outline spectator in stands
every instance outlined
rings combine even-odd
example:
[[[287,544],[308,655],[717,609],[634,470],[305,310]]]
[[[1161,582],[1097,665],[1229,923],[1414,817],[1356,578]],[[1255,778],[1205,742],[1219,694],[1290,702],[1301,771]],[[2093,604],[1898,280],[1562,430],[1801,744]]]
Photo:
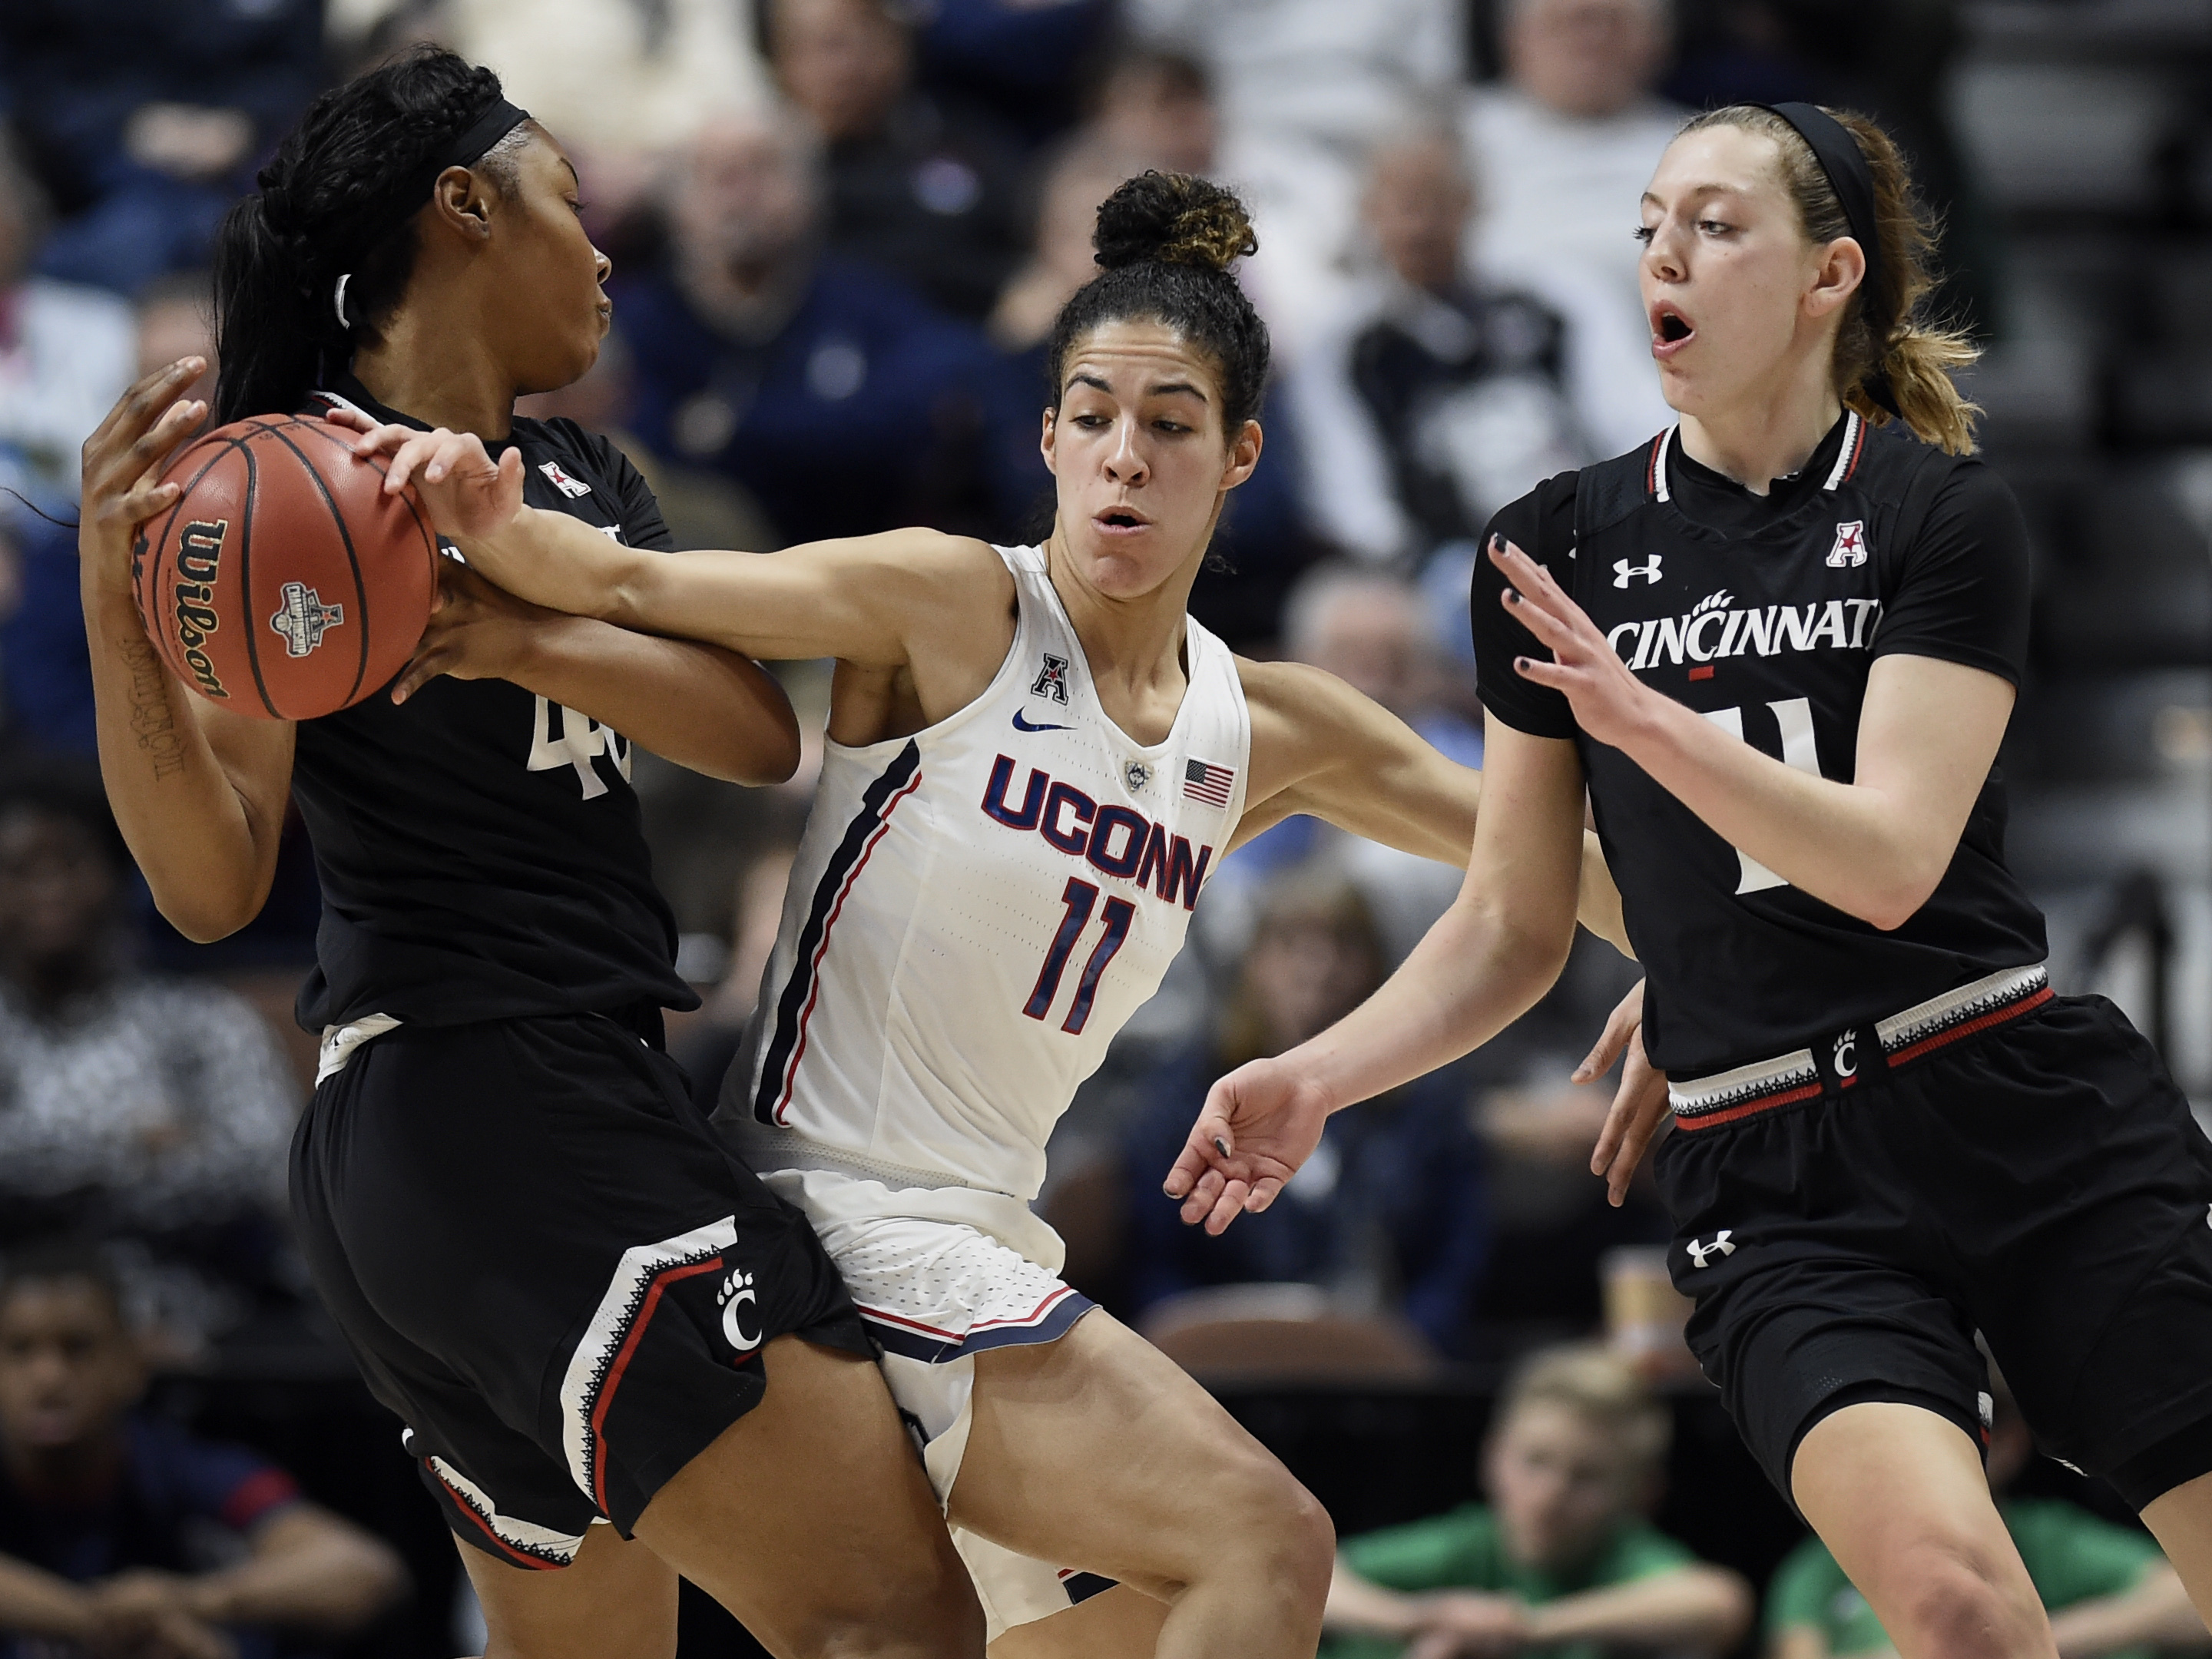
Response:
[[[1094,46],[1115,9],[1111,0],[933,0],[932,4],[912,8],[916,17],[918,58],[922,83],[953,96],[972,99],[1002,114],[1030,139],[1046,137],[1064,129],[1078,103],[1079,83]]]
[[[1109,149],[1145,158],[1147,165],[1205,177],[1212,171],[1220,133],[1211,78],[1201,62],[1184,52],[1156,46],[1133,46],[1117,54],[1103,77],[1091,131]]]
[[[1389,571],[1338,562],[1314,566],[1299,577],[1283,609],[1282,648],[1286,656],[1333,672],[1404,720],[1436,748],[1462,764],[1479,768],[1483,750],[1479,712],[1464,681],[1434,642],[1442,623],[1465,630],[1463,612],[1447,619],[1431,617],[1425,599],[1408,581]],[[1293,817],[1261,832],[1225,860],[1200,917],[1202,939],[1218,953],[1238,951],[1259,887],[1280,870],[1315,863],[1325,864],[1357,886],[1380,929],[1388,966],[1397,963],[1452,901],[1462,879],[1462,871],[1335,830],[1309,817]]]
[[[671,200],[672,270],[615,285],[617,325],[630,353],[636,386],[635,432],[647,445],[678,463],[718,467],[750,490],[784,543],[869,532],[913,522],[951,528],[981,494],[982,429],[999,372],[980,336],[938,315],[895,277],[817,252],[823,199],[819,149],[803,120],[763,114],[712,123],[688,150]]]
[[[126,1326],[116,1279],[93,1249],[52,1244],[12,1254],[0,1279],[0,1653],[15,1659],[82,1653],[146,1659],[275,1659],[278,1631],[333,1639],[358,1630],[405,1591],[405,1571],[392,1550],[352,1524],[305,1500],[283,1470],[244,1449],[199,1442],[171,1423],[136,1412],[146,1384],[144,1362]]]
[[[75,497],[80,446],[132,378],[132,320],[124,302],[103,290],[32,274],[46,234],[48,214],[45,198],[0,127],[0,441],[34,476],[33,485]]]
[[[15,589],[12,605],[0,605],[0,684],[16,736],[33,750],[93,755],[94,749],[93,692],[88,650],[83,623],[75,534],[58,501],[40,502],[44,520],[0,497],[0,527],[14,544]],[[133,310],[135,368],[125,362],[117,392],[132,378],[191,354],[204,356],[210,367],[188,391],[191,396],[211,398],[216,370],[206,272],[179,272],[158,279],[140,294]],[[70,442],[66,464],[70,491],[74,494],[79,434]],[[103,294],[84,289],[94,303],[103,308],[113,303]]]
[[[66,218],[43,252],[40,270],[62,280],[106,286],[126,296],[163,271],[206,262],[212,232],[264,148],[290,123],[322,82],[322,0],[10,0],[0,9],[0,77],[19,125]]]
[[[1417,566],[1441,547],[1456,543],[1468,555],[1492,514],[1546,477],[1597,458],[1588,433],[1606,427],[1603,376],[1590,376],[1564,320],[1536,297],[1483,283],[1469,273],[1461,251],[1474,200],[1459,139],[1450,126],[1435,123],[1393,135],[1371,153],[1363,217],[1382,265],[1298,366],[1291,389],[1304,430],[1330,433],[1328,465],[1310,470],[1306,481],[1320,529],[1358,558]]]
[[[2006,1496],[2035,1455],[2031,1433],[2002,1378],[1992,1367],[1988,1474],[2002,1518],[2049,1616],[2057,1649],[2069,1659],[2151,1659],[2151,1654],[2205,1650],[2212,1641],[2178,1576],[2141,1527],[2115,1525],[2063,1500]],[[1893,1645],[1872,1611],[1818,1538],[1808,1538],[1783,1564],[1768,1586],[1765,1613],[1768,1659],[1828,1659],[1893,1654]]]
[[[1221,167],[1254,207],[1261,249],[1246,270],[1255,299],[1274,334],[1278,357],[1292,365],[1339,301],[1346,279],[1341,266],[1357,218],[1362,158],[1368,147],[1403,118],[1407,105],[1446,95],[1458,87],[1465,73],[1465,7],[1457,0],[1129,0],[1127,24],[1140,43],[1189,55],[1206,67],[1221,106]]]
[[[1606,398],[1618,409],[1613,426],[1590,434],[1607,454],[1620,453],[1670,422],[1649,356],[1649,329],[1638,286],[1638,204],[1661,154],[1687,112],[1652,95],[1671,41],[1670,0],[1504,0],[1504,82],[1476,88],[1468,98],[1465,120],[1480,211],[1469,232],[1473,263],[1487,278],[1534,291],[1588,335],[1596,362],[1607,365]]]
[[[1182,1225],[1147,1173],[1172,1158],[1212,1082],[1248,1060],[1282,1051],[1350,1011],[1381,984],[1386,963],[1366,905],[1351,884],[1324,871],[1291,871],[1269,885],[1261,900],[1259,923],[1219,1016],[1194,1047],[1164,1063],[1145,1091],[1147,1104],[1132,1130],[1127,1154],[1133,1200],[1126,1278],[1139,1312],[1183,1290],[1229,1284],[1302,1281],[1332,1290],[1353,1306],[1398,1308],[1443,1352],[1458,1347],[1467,1306],[1483,1264],[1487,1231],[1479,1149],[1466,1121],[1463,1097],[1448,1073],[1431,1074],[1376,1101],[1370,1121],[1347,1112],[1330,1119],[1320,1147],[1273,1206],[1217,1237]]]
[[[696,1017],[685,1022],[669,1049],[691,1080],[693,1097],[702,1111],[711,1115],[720,1103],[726,1074],[737,1058],[757,1004],[761,984],[781,922],[787,887],[797,850],[795,842],[779,841],[766,846],[745,866],[736,884],[728,960],[721,981],[709,994]]]
[[[0,1245],[62,1230],[125,1235],[137,1243],[133,1297],[153,1303],[173,1355],[191,1358],[259,1294],[278,1294],[283,1283],[279,1240],[288,1146],[299,1103],[296,1086],[270,1031],[243,1001],[210,984],[154,980],[132,971],[125,921],[130,861],[90,764],[46,759],[0,784]]]
[[[1528,1659],[1589,1659],[1618,1649],[1718,1654],[1735,1645],[1752,1620],[1751,1591],[1735,1573],[1702,1562],[1644,1518],[1656,1495],[1671,1425],[1626,1360],[1594,1346],[1543,1351],[1528,1361],[1506,1387],[1485,1446],[1481,1474],[1490,1501],[1344,1541],[1328,1601],[1323,1659],[1448,1659],[1461,1654],[1516,1654]]]
[[[813,120],[825,143],[828,185],[827,242],[833,252],[864,261],[916,285],[933,303],[954,314],[979,321],[988,313],[1023,246],[1018,184],[1022,157],[1017,139],[994,120],[921,90],[913,83],[914,44],[905,8],[894,0],[760,0],[764,42],[777,82],[791,101]]]
[[[602,0],[444,0],[439,38],[472,62],[496,65],[507,96],[558,134],[581,174],[588,221],[595,229],[617,227],[647,195],[655,173],[714,119],[760,109],[771,99],[770,83],[742,7],[727,0],[652,0],[651,3],[609,3]]]

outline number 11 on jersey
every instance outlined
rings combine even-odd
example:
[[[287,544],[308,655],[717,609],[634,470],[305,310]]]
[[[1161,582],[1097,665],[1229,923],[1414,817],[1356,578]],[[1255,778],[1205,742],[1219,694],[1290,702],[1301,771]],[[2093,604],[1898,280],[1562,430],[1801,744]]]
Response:
[[[1778,722],[1783,740],[1783,759],[1786,766],[1820,776],[1810,701],[1804,697],[1769,702],[1767,705]],[[1785,879],[1738,848],[1741,869],[1737,896],[1789,885]],[[1706,711],[1704,716],[1741,741],[1744,734],[1741,706]]]
[[[1067,963],[1097,904],[1101,890],[1091,883],[1070,877],[1062,895],[1066,909],[1032,992],[1022,1011],[1030,1018],[1042,1020],[1054,1004]],[[1104,901],[1103,918],[1103,931],[1084,968],[1061,1030],[1080,1035],[1089,1018],[1098,983],[1106,968],[1125,942],[1134,918],[1134,906],[1127,900],[1115,896]]]

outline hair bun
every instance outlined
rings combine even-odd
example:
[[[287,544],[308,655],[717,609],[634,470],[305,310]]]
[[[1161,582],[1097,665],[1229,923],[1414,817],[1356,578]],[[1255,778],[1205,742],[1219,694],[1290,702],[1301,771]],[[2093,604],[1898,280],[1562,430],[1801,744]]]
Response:
[[[1193,175],[1151,170],[1123,182],[1099,208],[1094,241],[1097,264],[1109,270],[1150,261],[1185,264],[1225,273],[1236,259],[1256,252],[1257,244],[1247,210],[1234,191]]]

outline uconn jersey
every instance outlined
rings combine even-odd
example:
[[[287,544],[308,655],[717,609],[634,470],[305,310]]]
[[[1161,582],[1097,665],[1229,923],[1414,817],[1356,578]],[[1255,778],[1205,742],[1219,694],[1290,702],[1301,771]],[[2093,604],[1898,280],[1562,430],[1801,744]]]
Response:
[[[1127,1019],[1157,989],[1243,808],[1250,724],[1232,653],[1194,620],[1186,623],[1188,688],[1170,733],[1156,745],[1135,743],[1103,713],[1080,646],[1036,548],[999,549],[1015,579],[1018,611],[1013,645],[989,688],[960,712],[915,735],[854,749],[830,744],[745,1052],[720,1115],[787,1130],[854,1159],[943,1174],[1026,1200],[1040,1189],[1051,1127]]]
[[[1942,659],[2019,680],[2025,651],[2028,595],[2025,535],[2009,492],[1979,462],[1941,453],[1895,422],[1876,428],[1846,413],[1799,472],[1757,498],[1683,454],[1678,428],[1626,456],[1553,479],[1501,513],[1492,526],[1548,568],[1638,678],[1784,764],[1844,782],[1854,777],[1860,708],[1874,659],[1892,653]],[[1514,654],[1546,654],[1499,603],[1504,577],[1486,557],[1476,570],[1472,610],[1481,696],[1492,714],[1524,732],[1575,739],[1589,779],[1596,823],[1647,980],[1644,1035],[1653,1062],[1674,1076],[1698,1076],[1800,1046],[1808,1035],[1877,1018],[2045,956],[2041,920],[2002,863],[2003,792],[1995,767],[1983,787],[1948,873],[1922,910],[1887,933],[1796,890],[1718,836],[1620,751],[1582,735],[1564,696],[1515,673]]]

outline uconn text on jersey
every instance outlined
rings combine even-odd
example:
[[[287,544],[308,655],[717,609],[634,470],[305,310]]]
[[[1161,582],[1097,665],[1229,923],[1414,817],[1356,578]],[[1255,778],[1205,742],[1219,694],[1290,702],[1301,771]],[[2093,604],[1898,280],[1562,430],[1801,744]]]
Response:
[[[1037,832],[1051,845],[1071,856],[1081,858],[1106,876],[1133,883],[1166,902],[1180,899],[1186,911],[1193,908],[1206,874],[1213,848],[1204,845],[1194,853],[1188,838],[1174,836],[1130,807],[1109,805],[1102,808],[1090,795],[1036,768],[1030,768],[1019,807],[1011,805],[1009,793],[1017,762],[1002,753],[996,757],[981,803],[982,810],[994,821],[1016,830]]]

